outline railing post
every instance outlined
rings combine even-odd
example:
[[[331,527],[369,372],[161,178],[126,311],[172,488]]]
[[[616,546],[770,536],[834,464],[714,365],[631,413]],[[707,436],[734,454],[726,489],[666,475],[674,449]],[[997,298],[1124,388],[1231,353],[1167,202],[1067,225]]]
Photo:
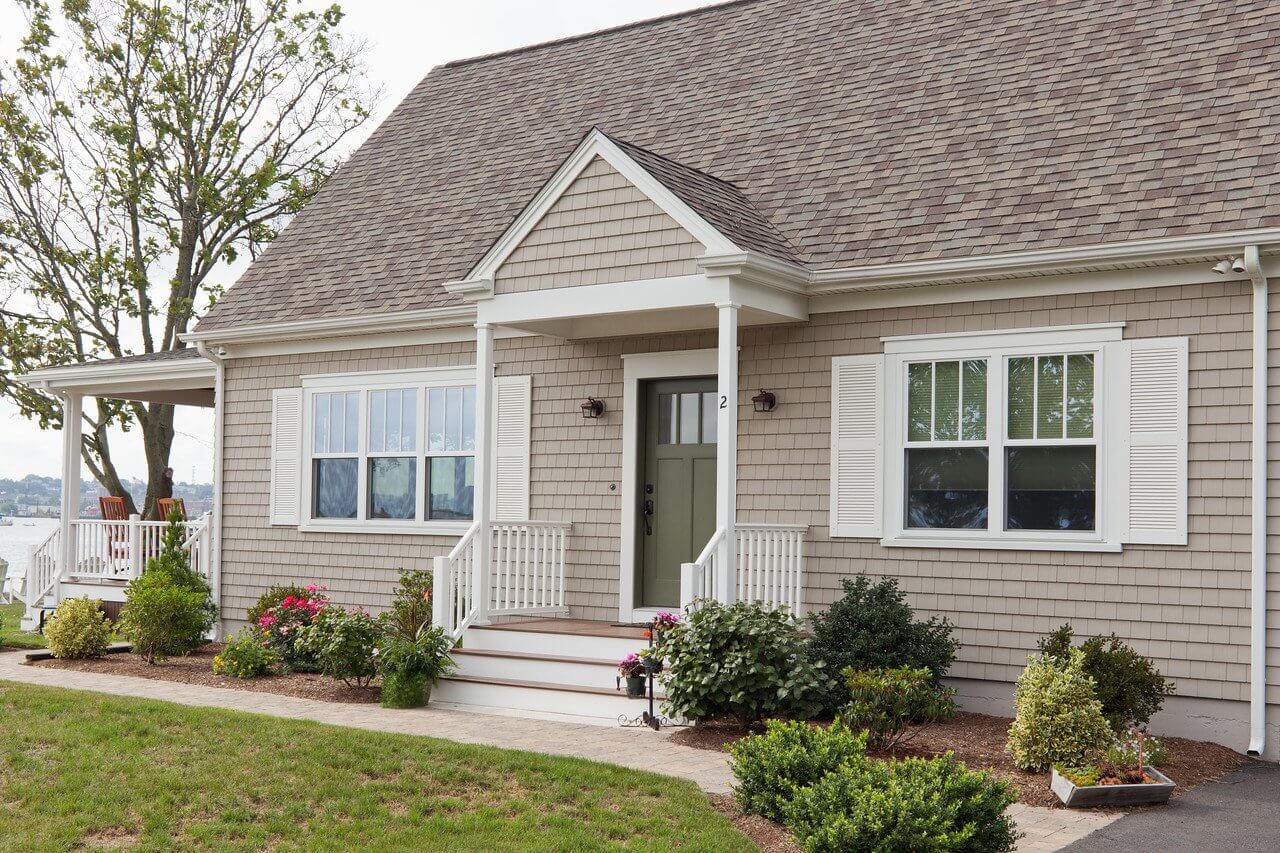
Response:
[[[211,556],[211,523],[207,514],[198,541],[199,549],[200,573],[209,580],[211,584],[214,579],[212,575]]]
[[[701,587],[701,567],[694,563],[682,563],[680,573],[680,604],[682,608],[689,606],[698,598]]]
[[[451,622],[452,603],[455,597],[450,576],[448,557],[436,556],[433,560],[432,601],[432,618],[433,624],[444,629],[446,633],[451,635],[454,627]]]
[[[145,568],[142,550],[143,542],[143,530],[140,517],[137,513],[130,515],[128,521],[129,541],[130,579],[139,577]]]
[[[36,604],[33,597],[36,593],[39,585],[37,581],[38,575],[37,556],[40,546],[33,545],[29,547],[29,556],[26,573],[24,577],[23,600],[28,614]],[[13,581],[9,580],[11,591]]]

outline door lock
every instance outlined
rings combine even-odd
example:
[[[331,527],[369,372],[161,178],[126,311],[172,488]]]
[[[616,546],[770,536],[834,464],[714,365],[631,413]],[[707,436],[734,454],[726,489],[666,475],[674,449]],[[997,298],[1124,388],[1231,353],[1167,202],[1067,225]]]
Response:
[[[643,513],[645,528],[645,536],[652,536],[652,527],[651,520],[654,513],[654,503],[652,499],[645,499],[643,506]],[[652,486],[650,485],[646,487],[646,494],[652,494]]]

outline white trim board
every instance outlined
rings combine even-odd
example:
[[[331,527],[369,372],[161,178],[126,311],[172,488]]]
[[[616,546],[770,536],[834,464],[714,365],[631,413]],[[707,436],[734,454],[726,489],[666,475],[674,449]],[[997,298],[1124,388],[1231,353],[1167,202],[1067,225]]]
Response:
[[[703,349],[654,353],[623,354],[624,387],[622,412],[623,426],[620,559],[619,564],[619,621],[624,622],[636,621],[637,613],[647,613],[654,608],[637,608],[635,601],[635,548],[638,525],[639,489],[639,388],[641,380],[718,375],[718,349]]]

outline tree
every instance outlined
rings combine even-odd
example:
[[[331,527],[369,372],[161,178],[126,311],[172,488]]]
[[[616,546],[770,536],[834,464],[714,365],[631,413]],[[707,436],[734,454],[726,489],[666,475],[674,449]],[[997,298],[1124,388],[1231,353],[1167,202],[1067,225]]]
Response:
[[[0,66],[0,392],[44,429],[61,426],[61,401],[17,382],[15,376],[35,368],[178,349],[194,318],[221,295],[230,266],[245,252],[252,259],[314,195],[336,167],[342,142],[368,119],[374,96],[363,84],[363,46],[340,35],[341,8],[304,12],[294,0],[65,0],[56,16],[46,0],[18,0],[30,25],[15,60]],[[102,400],[86,408],[82,458],[98,482],[137,511],[113,464],[108,426],[140,430],[149,471],[144,513],[151,516],[174,436],[172,404]]]

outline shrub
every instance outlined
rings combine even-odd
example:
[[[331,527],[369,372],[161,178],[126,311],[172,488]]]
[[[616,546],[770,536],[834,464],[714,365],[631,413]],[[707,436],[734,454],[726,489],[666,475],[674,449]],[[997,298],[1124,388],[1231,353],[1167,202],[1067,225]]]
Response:
[[[1095,754],[1106,748],[1115,738],[1101,711],[1101,704],[1094,694],[1094,682],[1082,671],[1083,655],[1075,649],[1066,659],[1032,656],[1027,667],[1018,679],[1015,703],[1015,719],[1010,729],[1007,747],[1019,768],[1027,770],[1043,770],[1052,765],[1082,766]]]
[[[813,656],[826,663],[830,673],[841,672],[847,668],[862,670],[900,667],[927,668],[935,682],[941,679],[955,660],[958,644],[952,637],[952,626],[946,620],[933,617],[926,621],[914,621],[912,610],[894,578],[882,578],[874,583],[865,576],[842,579],[844,594],[825,612],[811,616]],[[830,684],[826,700],[827,710],[834,711],[850,699],[845,683],[837,680]]]
[[[423,570],[401,571],[399,583],[395,591],[390,610],[380,616],[386,632],[394,633],[412,642],[424,627],[430,628],[432,621],[432,587],[433,577],[431,573]]]
[[[126,602],[121,611],[121,627],[132,642],[134,651],[150,664],[175,656],[182,656],[203,645],[214,618],[210,610],[207,588],[195,589],[178,582],[164,570],[150,569],[129,583],[126,589]]]
[[[450,654],[454,645],[452,638],[441,629],[425,625],[420,627],[416,637],[409,639],[398,633],[385,633],[376,652],[378,666],[383,678],[381,702],[384,707],[400,708],[418,707],[428,700],[430,690],[440,679],[456,670],[456,664]]]
[[[1163,677],[1151,660],[1141,655],[1113,634],[1106,636],[1089,638],[1078,648],[1083,656],[1083,671],[1095,681],[1095,694],[1102,704],[1102,713],[1117,734],[1123,733],[1132,721],[1144,726],[1161,708],[1165,697],[1174,693],[1174,684]],[[1065,624],[1040,640],[1039,647],[1042,655],[1065,659],[1072,650],[1073,631],[1070,624]]]
[[[53,657],[66,659],[100,657],[106,653],[113,626],[98,602],[85,597],[64,600],[60,603],[44,628],[44,635]]]
[[[212,667],[215,674],[244,679],[256,677],[269,673],[279,664],[279,658],[268,646],[261,630],[248,626],[226,643],[222,651],[214,657]]]
[[[1103,761],[1108,764],[1126,767],[1137,767],[1139,749],[1135,738],[1125,738],[1119,740],[1106,750]],[[1169,757],[1168,749],[1165,744],[1156,738],[1147,736],[1142,749],[1143,763],[1150,766],[1159,767],[1167,764]]]
[[[323,608],[328,604],[325,587],[312,584],[302,589],[302,595],[287,594],[278,604],[267,608],[255,623],[264,633],[268,645],[281,660],[287,670],[294,672],[320,672],[320,662],[311,654],[298,646],[303,630],[314,622]]]
[[[304,599],[308,597],[307,588],[295,585],[277,585],[269,588],[247,612],[246,619],[249,624],[256,626],[261,618],[287,598]]]
[[[1009,786],[982,772],[969,771],[949,754],[929,760],[912,758],[893,762],[868,761],[843,765],[810,787],[799,790],[787,810],[787,823],[808,852],[815,853],[856,850],[879,851],[964,851],[971,853],[1013,850],[1019,836],[1013,821],[1004,811],[1016,800]]]
[[[363,686],[368,684],[376,673],[376,650],[380,637],[379,625],[366,611],[345,609],[328,604],[320,610],[311,624],[301,628],[297,642],[298,651],[316,661],[322,674],[341,681],[349,686]]]
[[[744,810],[780,822],[784,820],[786,808],[799,789],[813,784],[846,763],[864,761],[866,736],[852,733],[837,722],[828,729],[804,722],[771,720],[767,723],[765,733],[744,738],[731,746],[731,769],[738,782],[734,790],[735,797]]]
[[[182,516],[176,505],[167,519],[167,525],[162,537],[159,553],[148,561],[145,570],[149,572],[162,572],[170,576],[175,583],[182,587],[196,591],[203,591],[210,599],[208,605],[212,612],[210,627],[216,619],[216,608],[212,601],[210,588],[203,578],[191,568],[189,555],[183,544],[187,536],[187,530],[182,521]]]
[[[822,710],[822,664],[810,661],[799,624],[785,608],[773,608],[760,603],[739,602],[729,605],[708,600],[662,634],[660,651],[667,662],[665,685],[667,696],[666,707],[668,714],[698,721],[729,714],[748,726],[766,716],[781,715],[806,718]]]
[[[867,730],[869,747],[876,749],[891,749],[904,742],[921,729],[910,730],[911,723],[927,724],[951,717],[955,711],[952,691],[934,684],[927,668],[900,667],[891,669],[859,670],[847,669],[844,674],[851,701],[840,711],[840,720],[852,731]]]

